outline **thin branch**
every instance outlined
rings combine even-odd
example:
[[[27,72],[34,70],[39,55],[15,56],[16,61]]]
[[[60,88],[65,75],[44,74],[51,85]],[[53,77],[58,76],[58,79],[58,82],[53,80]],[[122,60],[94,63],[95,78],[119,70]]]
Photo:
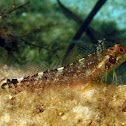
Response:
[[[74,20],[75,21],[80,25],[82,25],[83,21],[84,23],[83,19],[82,19],[77,15],[71,11],[71,10],[66,7],[58,0],[57,1],[59,6],[62,10],[65,16],[69,18]],[[87,36],[88,36],[91,41],[92,42],[96,44],[98,39],[99,39],[101,35],[96,35],[97,31],[93,29],[93,28],[89,26],[86,31],[85,31]]]
[[[74,36],[73,39],[75,41],[80,39],[82,35],[87,29],[89,25],[93,19],[96,14],[105,3],[107,0],[98,0],[94,7],[86,19],[82,24],[79,29]],[[68,48],[66,52],[66,53],[63,58],[63,63],[67,57],[72,49],[75,47],[76,43],[71,43]]]
[[[6,15],[5,13],[5,15],[2,16],[2,18],[6,18],[7,15],[8,14],[12,13],[12,12],[25,6],[31,2],[30,1],[26,2],[26,3],[15,8],[8,11]]]

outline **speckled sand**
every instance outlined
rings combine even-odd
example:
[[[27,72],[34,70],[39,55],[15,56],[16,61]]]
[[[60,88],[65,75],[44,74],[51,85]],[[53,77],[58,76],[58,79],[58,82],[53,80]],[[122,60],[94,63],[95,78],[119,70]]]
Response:
[[[38,89],[32,90],[33,91],[28,90],[24,90],[20,92],[10,91],[4,90],[0,90],[0,126],[89,126],[87,125],[94,126],[121,126],[126,125],[126,86],[124,85],[114,85],[108,86],[101,84],[88,84],[83,86],[78,88],[78,87],[73,88],[67,87],[51,86],[48,88],[42,90]]]

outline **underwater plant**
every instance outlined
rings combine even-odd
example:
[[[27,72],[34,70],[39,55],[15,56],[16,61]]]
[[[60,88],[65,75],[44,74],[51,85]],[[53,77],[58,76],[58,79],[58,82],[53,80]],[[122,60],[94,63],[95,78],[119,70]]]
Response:
[[[28,38],[31,38],[28,36],[32,35],[32,33],[36,32],[36,31],[41,28],[37,28],[27,31],[27,33],[22,35],[23,34],[17,34],[15,28],[16,30],[16,24],[12,22],[11,25],[7,23],[9,22],[10,24],[11,20],[10,18],[10,21],[7,20],[11,13],[15,12],[15,16],[17,16],[18,12],[15,11],[22,9],[25,9],[26,5],[30,4],[30,1],[26,2],[25,3],[21,5],[17,5],[15,1],[16,0],[13,0],[13,6],[9,7],[11,8],[4,9],[1,7],[0,19],[1,23],[0,30],[0,47],[1,47],[6,50],[8,59],[7,61],[9,65],[14,63],[21,64],[27,63],[27,57],[22,53],[29,50],[29,46],[31,48],[39,48],[33,50],[38,50],[38,53],[43,49],[55,54],[55,49],[50,49],[46,43],[47,42],[41,42],[41,44],[38,44],[33,42],[29,42]],[[12,28],[9,27],[11,26]],[[21,11],[22,12],[23,14],[22,10]],[[56,55],[57,57],[57,54]]]
[[[29,1],[24,4],[17,6],[15,5],[15,1],[13,1],[13,7],[11,8],[6,9],[6,11],[1,11],[0,16],[0,20],[1,18],[0,23],[1,21],[0,34],[0,47],[4,48],[8,53],[9,57],[12,56],[13,56],[14,59],[14,56],[12,52],[14,51],[18,53],[19,53],[19,48],[20,44],[19,40],[24,39],[15,35],[14,34],[8,27],[6,24],[3,24],[6,22],[6,18],[13,12],[19,9],[24,7],[25,6],[31,2]]]

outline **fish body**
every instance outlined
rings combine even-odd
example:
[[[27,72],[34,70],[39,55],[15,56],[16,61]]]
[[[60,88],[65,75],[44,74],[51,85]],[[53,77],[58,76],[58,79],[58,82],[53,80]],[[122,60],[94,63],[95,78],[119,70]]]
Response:
[[[5,79],[1,80],[1,88],[7,88],[5,87],[13,88],[11,87],[17,88],[18,86],[21,87],[25,86],[30,88],[31,87],[35,87],[40,88],[46,85],[58,84],[61,85],[70,85],[77,82],[80,82],[84,84],[89,82],[98,81],[99,81],[101,76],[104,75],[108,74],[109,72],[113,70],[124,62],[126,61],[126,47],[123,46],[119,44],[115,44],[114,46],[102,51],[100,54],[101,55],[98,55],[95,53],[92,54],[87,56],[87,58],[83,58],[74,63],[71,64],[64,67],[60,67],[60,68],[48,71],[42,72],[40,72],[32,76],[25,77],[14,79]]]

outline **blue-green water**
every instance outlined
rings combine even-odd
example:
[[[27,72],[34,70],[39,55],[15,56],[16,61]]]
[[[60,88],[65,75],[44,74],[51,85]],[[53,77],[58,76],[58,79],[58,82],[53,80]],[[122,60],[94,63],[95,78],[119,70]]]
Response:
[[[116,22],[119,28],[124,29],[125,29],[126,25],[125,17],[126,9],[126,4],[125,0],[108,0],[106,3],[98,13],[95,17],[96,20],[103,21],[112,21]],[[97,1],[98,0],[61,0],[62,3],[66,6],[74,10],[80,14],[82,15],[86,14],[88,15],[91,10],[94,6]],[[58,1],[55,0],[49,0],[55,3]]]

